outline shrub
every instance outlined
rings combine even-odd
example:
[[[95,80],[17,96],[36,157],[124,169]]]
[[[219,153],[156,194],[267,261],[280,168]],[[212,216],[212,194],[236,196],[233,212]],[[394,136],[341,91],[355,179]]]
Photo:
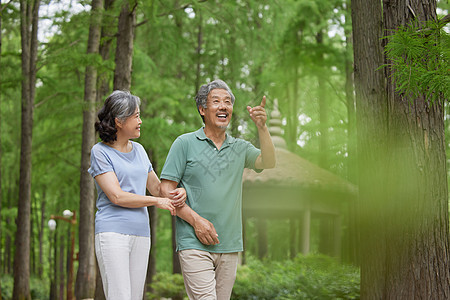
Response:
[[[295,259],[282,262],[262,262],[254,258],[250,257],[247,264],[238,267],[237,276],[231,299],[238,300],[274,300],[297,300],[306,299],[311,300],[318,299],[323,300],[330,299],[359,299],[359,287],[360,281],[359,270],[355,267],[339,264],[335,259],[321,255],[310,255],[308,256],[299,256]],[[172,274],[165,272],[160,272],[155,276],[151,287],[154,291],[146,296],[150,299],[173,298],[171,299],[186,299],[186,295],[182,276],[178,274]]]
[[[185,291],[183,278],[181,274],[172,274],[165,272],[159,272],[154,276],[152,284],[150,286],[153,291],[147,294],[149,299],[159,299],[163,298],[182,299],[187,296]]]
[[[35,300],[39,300],[48,299],[49,292],[48,291],[48,286],[44,280],[34,277],[30,277],[30,287],[31,299]],[[2,275],[1,280],[1,299],[7,300],[12,299],[13,290],[14,284],[14,279],[12,275]]]
[[[359,299],[359,286],[360,282],[358,269],[354,267],[342,265],[332,258],[320,255],[312,255],[308,256],[300,256],[293,260],[289,260],[282,262],[262,262],[251,257],[248,264],[238,268],[236,282],[233,289],[232,299],[285,299]]]
[[[12,299],[13,288],[14,284],[14,280],[12,276],[13,275],[2,275],[1,278],[1,295],[2,299]]]

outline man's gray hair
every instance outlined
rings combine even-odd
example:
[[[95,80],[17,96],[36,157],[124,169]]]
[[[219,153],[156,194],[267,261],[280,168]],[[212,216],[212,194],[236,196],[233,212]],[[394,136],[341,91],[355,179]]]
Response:
[[[218,79],[215,80],[201,86],[195,98],[196,102],[197,110],[199,106],[201,106],[207,109],[207,98],[210,92],[215,89],[223,89],[227,91],[230,95],[232,103],[233,105],[235,101],[235,98],[231,90],[227,84],[222,80]]]

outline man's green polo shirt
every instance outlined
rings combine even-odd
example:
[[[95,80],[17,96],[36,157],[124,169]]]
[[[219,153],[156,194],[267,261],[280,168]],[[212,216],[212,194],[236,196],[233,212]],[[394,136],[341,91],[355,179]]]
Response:
[[[225,141],[219,150],[211,140],[205,136],[203,128],[196,131],[179,136],[172,145],[161,174],[161,178],[177,182],[182,187],[186,189],[187,195],[186,203],[197,213],[211,222],[217,231],[220,243],[216,245],[204,245],[197,238],[191,225],[177,216],[176,229],[177,250],[195,249],[218,253],[226,253],[243,251],[242,230],[242,178],[244,168],[255,169],[255,161],[261,152],[250,143],[227,135]]]

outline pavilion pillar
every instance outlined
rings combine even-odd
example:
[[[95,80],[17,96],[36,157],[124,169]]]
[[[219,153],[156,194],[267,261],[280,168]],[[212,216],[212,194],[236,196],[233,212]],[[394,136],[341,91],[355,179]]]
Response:
[[[292,216],[289,220],[290,228],[290,240],[289,246],[290,244],[290,249],[289,254],[290,252],[290,257],[292,260],[296,256],[298,251],[297,250],[297,232],[298,230],[297,219],[293,217]]]
[[[301,213],[300,220],[300,249],[301,253],[305,255],[309,253],[310,251],[310,239],[311,217],[311,212],[309,208],[307,209]]]
[[[334,223],[334,247],[333,252],[334,256],[340,258],[341,256],[341,247],[342,223],[342,218],[340,215],[336,215],[333,219]]]
[[[335,249],[336,235],[335,237],[336,220],[334,215],[324,214],[319,217],[320,224],[319,225],[319,245],[318,252],[330,256],[335,256]]]
[[[263,259],[267,256],[268,250],[267,224],[265,219],[258,218],[256,222],[257,227],[258,247],[258,255],[259,259]]]

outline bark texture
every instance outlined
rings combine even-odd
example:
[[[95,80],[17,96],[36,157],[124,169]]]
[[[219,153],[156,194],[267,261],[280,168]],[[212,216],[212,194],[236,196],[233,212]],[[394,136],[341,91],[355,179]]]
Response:
[[[383,52],[382,36],[392,34],[395,29],[414,21],[421,22],[436,18],[436,2],[432,0],[386,0],[382,2],[353,0],[352,7],[358,135],[361,232],[361,299],[449,299],[450,280],[449,263],[448,195],[444,129],[444,111],[443,100],[432,103],[423,96],[415,98],[395,92],[395,84],[390,69],[377,69],[386,62]],[[436,59],[431,56],[423,59]]]
[[[36,71],[37,49],[38,42],[37,40],[38,16],[40,0],[31,1],[21,0],[20,3],[21,27],[22,67],[22,94],[21,137],[19,190],[18,216],[16,221],[17,227],[15,242],[14,271],[14,279],[13,300],[31,299],[29,282],[30,278],[30,225],[31,203],[31,164],[32,142],[33,114],[33,109],[35,94]]]
[[[79,264],[76,281],[75,295],[77,299],[82,299],[93,298],[95,294],[96,272],[96,267],[94,245],[94,224],[95,202],[95,192],[93,179],[87,171],[90,164],[90,151],[95,142],[95,130],[94,130],[96,98],[97,67],[94,65],[87,65],[85,72],[84,104],[83,115],[83,127],[82,136],[80,188],[79,247]],[[98,55],[99,50],[103,0],[92,0],[91,18],[89,31],[87,55]]]
[[[385,151],[387,127],[387,111],[385,94],[384,73],[375,70],[383,64],[383,50],[380,38],[382,34],[382,6],[380,1],[351,0],[353,33],[354,63],[354,74],[356,98],[357,146],[358,150],[359,182],[359,196],[360,222],[359,226],[361,235],[360,247],[361,255],[361,299],[383,299],[385,265],[377,262],[384,262],[386,250],[385,239],[385,229],[383,219],[384,215],[383,205],[379,199],[385,199],[383,194],[384,190],[378,187],[384,186],[383,176],[384,172],[383,166],[377,164],[384,162],[380,159]]]
[[[124,0],[119,17],[117,41],[115,59],[114,90],[130,90],[131,84],[132,66],[133,44],[136,19],[136,8],[137,4],[136,0]]]
[[[448,194],[444,126],[444,98],[432,103],[423,96],[412,98],[395,92],[395,82],[393,82],[390,69],[386,68],[388,110],[390,159],[389,164],[388,191],[387,211],[391,211],[395,216],[386,218],[386,225],[392,230],[387,231],[388,237],[386,263],[387,267],[386,282],[386,296],[390,299],[449,299],[450,295],[448,208]],[[385,0],[383,4],[385,34],[392,34],[392,30],[416,21],[425,26],[425,21],[436,20],[436,0],[389,1]],[[424,60],[432,60],[437,58],[425,56]]]

